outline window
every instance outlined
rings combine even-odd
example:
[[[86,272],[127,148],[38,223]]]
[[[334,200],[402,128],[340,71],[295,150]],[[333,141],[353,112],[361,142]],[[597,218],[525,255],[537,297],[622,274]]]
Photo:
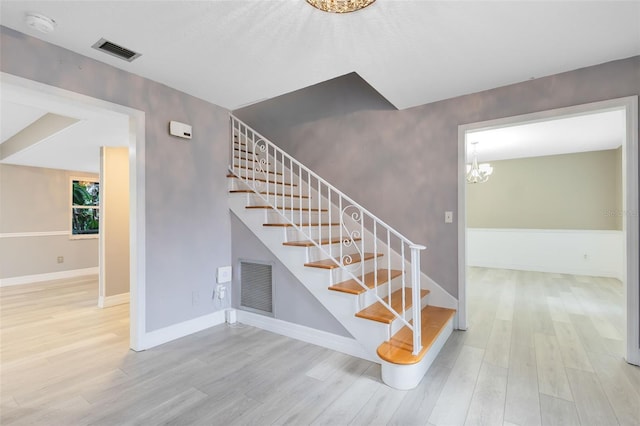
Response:
[[[72,178],[71,187],[72,191],[71,216],[71,238],[89,238],[97,236],[99,231],[99,182]]]

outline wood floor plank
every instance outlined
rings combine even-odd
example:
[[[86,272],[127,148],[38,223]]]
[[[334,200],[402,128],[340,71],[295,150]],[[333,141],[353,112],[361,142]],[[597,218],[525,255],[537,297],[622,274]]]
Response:
[[[310,425],[317,426],[333,426],[339,424],[349,424],[373,396],[379,388],[383,385],[366,377],[361,376],[350,385],[348,389],[341,394],[318,415]]]
[[[455,365],[446,383],[428,420],[430,423],[448,425],[463,424],[465,419],[470,402],[472,398],[485,350],[465,345],[461,350]]]
[[[635,425],[640,424],[640,386],[635,386],[629,379],[633,377],[633,374],[628,374],[623,368],[624,361],[612,356],[603,354],[591,353],[589,357],[604,392],[607,396],[609,402],[613,409],[617,419],[621,425]],[[636,369],[640,374],[640,367],[631,367]]]
[[[614,412],[595,374],[593,373],[567,368],[567,374],[575,400],[578,415],[582,424],[587,425],[591,424],[596,425],[617,425],[618,422]]]
[[[538,378],[536,362],[535,349],[525,345],[514,343],[511,346],[506,398],[504,420],[521,425],[541,425],[540,408],[538,386]]]
[[[512,321],[508,320],[495,319],[493,326],[485,351],[485,355],[484,362],[487,362],[499,367],[508,368],[511,340]]]
[[[465,421],[464,425],[499,425],[503,423],[505,400],[506,396],[507,376],[508,370],[484,361],[481,367]]]
[[[571,323],[559,322],[554,322],[554,326],[560,350],[562,355],[563,363],[566,368],[572,368],[592,372],[594,372],[586,352],[575,329]]]
[[[376,388],[375,392],[362,408],[351,420],[349,424],[354,426],[361,425],[388,425],[394,414],[398,409],[408,392],[394,389],[381,384]]]
[[[569,318],[568,314],[560,297],[552,297],[550,296],[545,299],[547,299],[547,303],[551,317],[554,322],[558,322],[569,323],[571,322]]]
[[[541,393],[571,401],[573,401],[573,398],[562,359],[562,354],[556,337],[539,333],[535,333],[535,351],[536,357],[539,389]]]
[[[407,392],[402,401],[389,420],[387,424],[396,426],[424,424],[425,420],[429,418],[447,380],[451,372],[451,368],[443,362],[439,363],[434,363],[416,389]],[[458,352],[462,345],[458,345]],[[458,357],[456,352],[454,360]]]
[[[579,426],[580,422],[574,402],[573,402],[543,394],[540,394],[540,402],[542,417],[542,426]]]

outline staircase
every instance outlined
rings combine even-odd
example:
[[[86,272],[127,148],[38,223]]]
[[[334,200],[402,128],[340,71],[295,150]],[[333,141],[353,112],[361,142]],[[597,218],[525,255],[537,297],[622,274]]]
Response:
[[[229,208],[349,332],[362,347],[368,357],[381,363],[382,380],[390,386],[399,389],[411,389],[418,384],[453,330],[455,300],[420,271],[420,253],[425,247],[413,243],[359,205],[235,117],[231,116],[230,136],[232,145],[229,172]],[[427,301],[435,295],[442,306],[435,306]]]

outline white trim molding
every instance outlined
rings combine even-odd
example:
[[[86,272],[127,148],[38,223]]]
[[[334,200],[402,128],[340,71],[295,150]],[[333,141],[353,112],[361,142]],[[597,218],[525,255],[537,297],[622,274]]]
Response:
[[[87,268],[54,272],[6,278],[0,279],[0,287],[29,284],[33,283],[63,279],[74,278],[83,276],[98,275],[98,267],[90,267],[92,268]]]
[[[99,296],[98,303],[98,307],[103,308],[129,303],[130,298],[130,294],[129,292],[123,293],[110,296]]]
[[[153,331],[145,333],[139,340],[140,345],[138,349],[134,349],[138,351],[152,348],[160,345],[221,324],[225,323],[225,310],[223,309],[212,313]]]
[[[365,350],[355,339],[342,336],[297,324],[254,313],[242,310],[237,310],[237,321],[241,323],[255,327],[291,338],[309,343],[373,362],[380,364],[380,359],[372,359],[367,355]]]

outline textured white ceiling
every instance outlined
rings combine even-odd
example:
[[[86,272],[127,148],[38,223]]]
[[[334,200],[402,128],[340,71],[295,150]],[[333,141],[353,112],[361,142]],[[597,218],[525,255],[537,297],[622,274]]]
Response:
[[[2,96],[2,126],[4,131],[5,123],[17,123],[22,119],[25,128],[28,124],[24,118],[35,116],[43,111],[74,118],[82,120],[76,124],[45,138],[37,143],[2,160],[3,163],[48,168],[99,173],[100,167],[100,158],[99,151],[101,146],[129,146],[129,120],[127,116],[108,111],[53,95],[22,87],[2,81],[0,88]]]
[[[11,102],[3,96],[0,100],[0,144],[4,142],[35,121],[45,115],[48,111],[36,107],[24,105],[19,103]]]
[[[0,5],[0,24],[164,84],[232,110],[355,71],[390,102],[400,109],[640,54],[640,1],[472,1],[379,0],[363,11],[342,15],[323,13],[306,4],[305,0],[161,1],[57,1],[1,0]],[[51,139],[7,159],[17,164],[91,171],[98,171],[98,144],[126,145],[126,118],[90,112],[32,93],[23,93],[17,98],[2,85],[2,142],[47,111],[80,118],[84,121]],[[480,155],[490,160],[557,153],[559,147],[572,145],[570,136],[562,143],[558,138],[588,128],[581,125],[573,130],[543,130],[539,127],[517,128],[499,129],[477,137],[481,139]],[[94,50],[90,46],[102,37],[143,54],[131,64]],[[23,21],[27,11],[40,12],[56,20],[57,30],[48,36],[32,31]],[[603,123],[589,128],[579,139],[584,141],[596,135],[609,144],[618,136],[602,135]],[[545,149],[540,141],[545,131],[554,133]],[[502,154],[490,153],[501,144]],[[559,121],[550,126],[562,126]]]
[[[619,110],[600,112],[568,117],[560,117],[539,122],[515,125],[494,129],[467,133],[467,158],[469,162],[473,151],[472,142],[479,142],[476,146],[478,161],[488,161],[562,154],[613,149],[620,147],[624,141],[626,123],[624,110]]]
[[[471,1],[379,0],[369,7],[356,13],[339,15],[322,12],[310,6],[303,0],[161,1],[4,1],[0,2],[1,24],[159,82],[230,109],[273,97],[355,71],[393,104],[401,109],[596,64],[640,54],[640,1]],[[143,54],[130,64],[89,47],[102,37]],[[27,10],[42,13],[56,20],[57,30],[45,36],[28,28],[22,21]]]

